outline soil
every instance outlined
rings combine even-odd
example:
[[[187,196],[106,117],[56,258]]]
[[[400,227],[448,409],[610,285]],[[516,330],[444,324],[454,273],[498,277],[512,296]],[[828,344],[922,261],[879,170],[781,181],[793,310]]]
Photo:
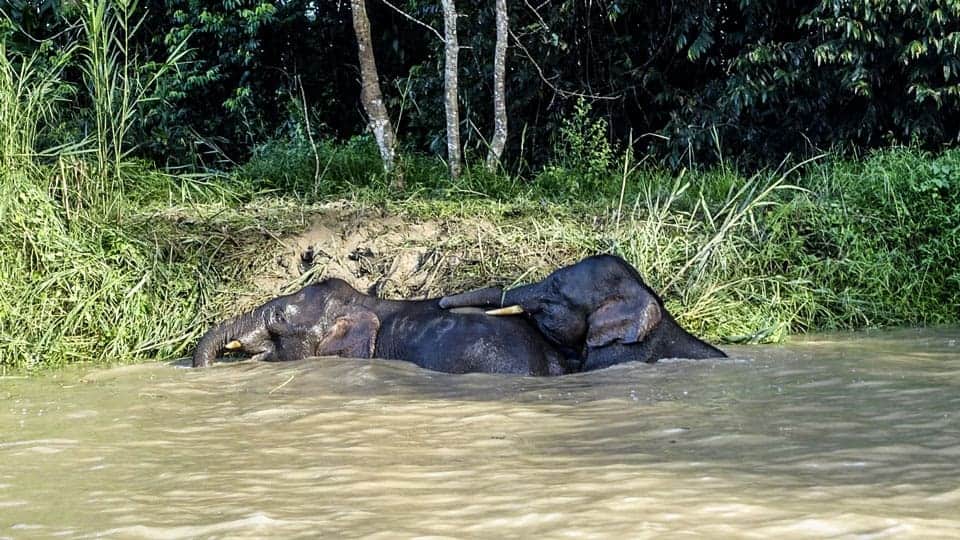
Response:
[[[406,216],[390,215],[383,209],[358,207],[343,203],[333,203],[318,208],[308,216],[309,226],[302,233],[277,239],[275,263],[267,268],[253,281],[254,295],[274,296],[292,291],[308,283],[328,277],[342,278],[359,290],[378,297],[411,299],[440,296],[450,291],[474,286],[484,273],[483,256],[476,248],[496,237],[497,229],[491,222],[481,219],[420,220]]]

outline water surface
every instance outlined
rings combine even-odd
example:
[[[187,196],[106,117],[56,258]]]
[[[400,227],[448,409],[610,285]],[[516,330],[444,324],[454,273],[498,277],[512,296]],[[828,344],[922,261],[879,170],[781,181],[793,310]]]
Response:
[[[0,379],[0,538],[262,538],[369,537],[635,538],[691,535],[769,538],[848,536],[907,538],[960,537],[960,329],[820,336],[783,346],[728,348],[737,358],[721,361],[678,361],[620,366],[598,372],[559,378],[437,374],[402,362],[319,359],[288,364],[232,363],[201,371],[155,364],[104,370],[70,371],[34,379]]]

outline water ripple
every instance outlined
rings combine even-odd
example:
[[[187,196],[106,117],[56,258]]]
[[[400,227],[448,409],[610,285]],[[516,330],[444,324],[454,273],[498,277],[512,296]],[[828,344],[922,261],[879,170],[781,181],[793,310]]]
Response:
[[[597,372],[555,379],[483,375],[457,376],[428,372],[406,363],[323,358],[287,364],[233,363],[202,371],[147,365],[5,382],[6,401],[0,404],[0,537],[263,538],[367,537],[506,537],[655,538],[678,535],[757,538],[849,537],[959,537],[960,462],[960,331],[904,331],[868,335],[815,337],[782,347],[733,347],[734,360],[623,365]]]

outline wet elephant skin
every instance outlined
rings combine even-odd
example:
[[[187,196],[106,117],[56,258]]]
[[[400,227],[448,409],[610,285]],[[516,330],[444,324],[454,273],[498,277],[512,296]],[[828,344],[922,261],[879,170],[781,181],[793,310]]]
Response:
[[[453,373],[485,372],[536,375],[557,375],[580,370],[577,359],[569,360],[528,321],[519,317],[498,317],[485,315],[482,310],[446,310],[440,308],[438,299],[411,301],[384,300],[359,293],[343,280],[332,278],[304,288],[297,292],[274,299],[251,311],[228,320],[209,330],[199,341],[193,357],[194,367],[207,366],[227,350],[248,354],[257,360],[280,361],[301,359],[313,356],[335,356],[405,360],[431,370]]]

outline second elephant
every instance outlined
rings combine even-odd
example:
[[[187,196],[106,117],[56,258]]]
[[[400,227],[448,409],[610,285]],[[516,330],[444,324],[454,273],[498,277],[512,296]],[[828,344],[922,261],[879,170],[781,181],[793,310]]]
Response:
[[[479,309],[448,310],[440,309],[438,299],[414,301],[385,300],[361,294],[344,281],[332,278],[306,287],[295,293],[274,299],[251,311],[233,318],[209,330],[198,343],[193,358],[194,367],[207,366],[225,351],[231,350],[248,354],[259,360],[296,360],[314,356],[335,356],[407,360],[428,369],[453,373],[483,372],[540,375],[557,375],[580,370],[576,359],[571,362],[541,335],[534,326],[524,319],[487,316]]]
[[[725,353],[695,337],[679,326],[657,295],[645,284],[636,270],[620,257],[599,254],[555,271],[540,282],[504,291],[498,288],[487,288],[441,298],[440,306],[447,308],[469,306],[488,307],[511,306],[527,314],[549,340],[568,354],[583,359],[582,369],[586,371],[630,361],[654,362],[660,359],[674,357],[697,359],[726,357]]]

